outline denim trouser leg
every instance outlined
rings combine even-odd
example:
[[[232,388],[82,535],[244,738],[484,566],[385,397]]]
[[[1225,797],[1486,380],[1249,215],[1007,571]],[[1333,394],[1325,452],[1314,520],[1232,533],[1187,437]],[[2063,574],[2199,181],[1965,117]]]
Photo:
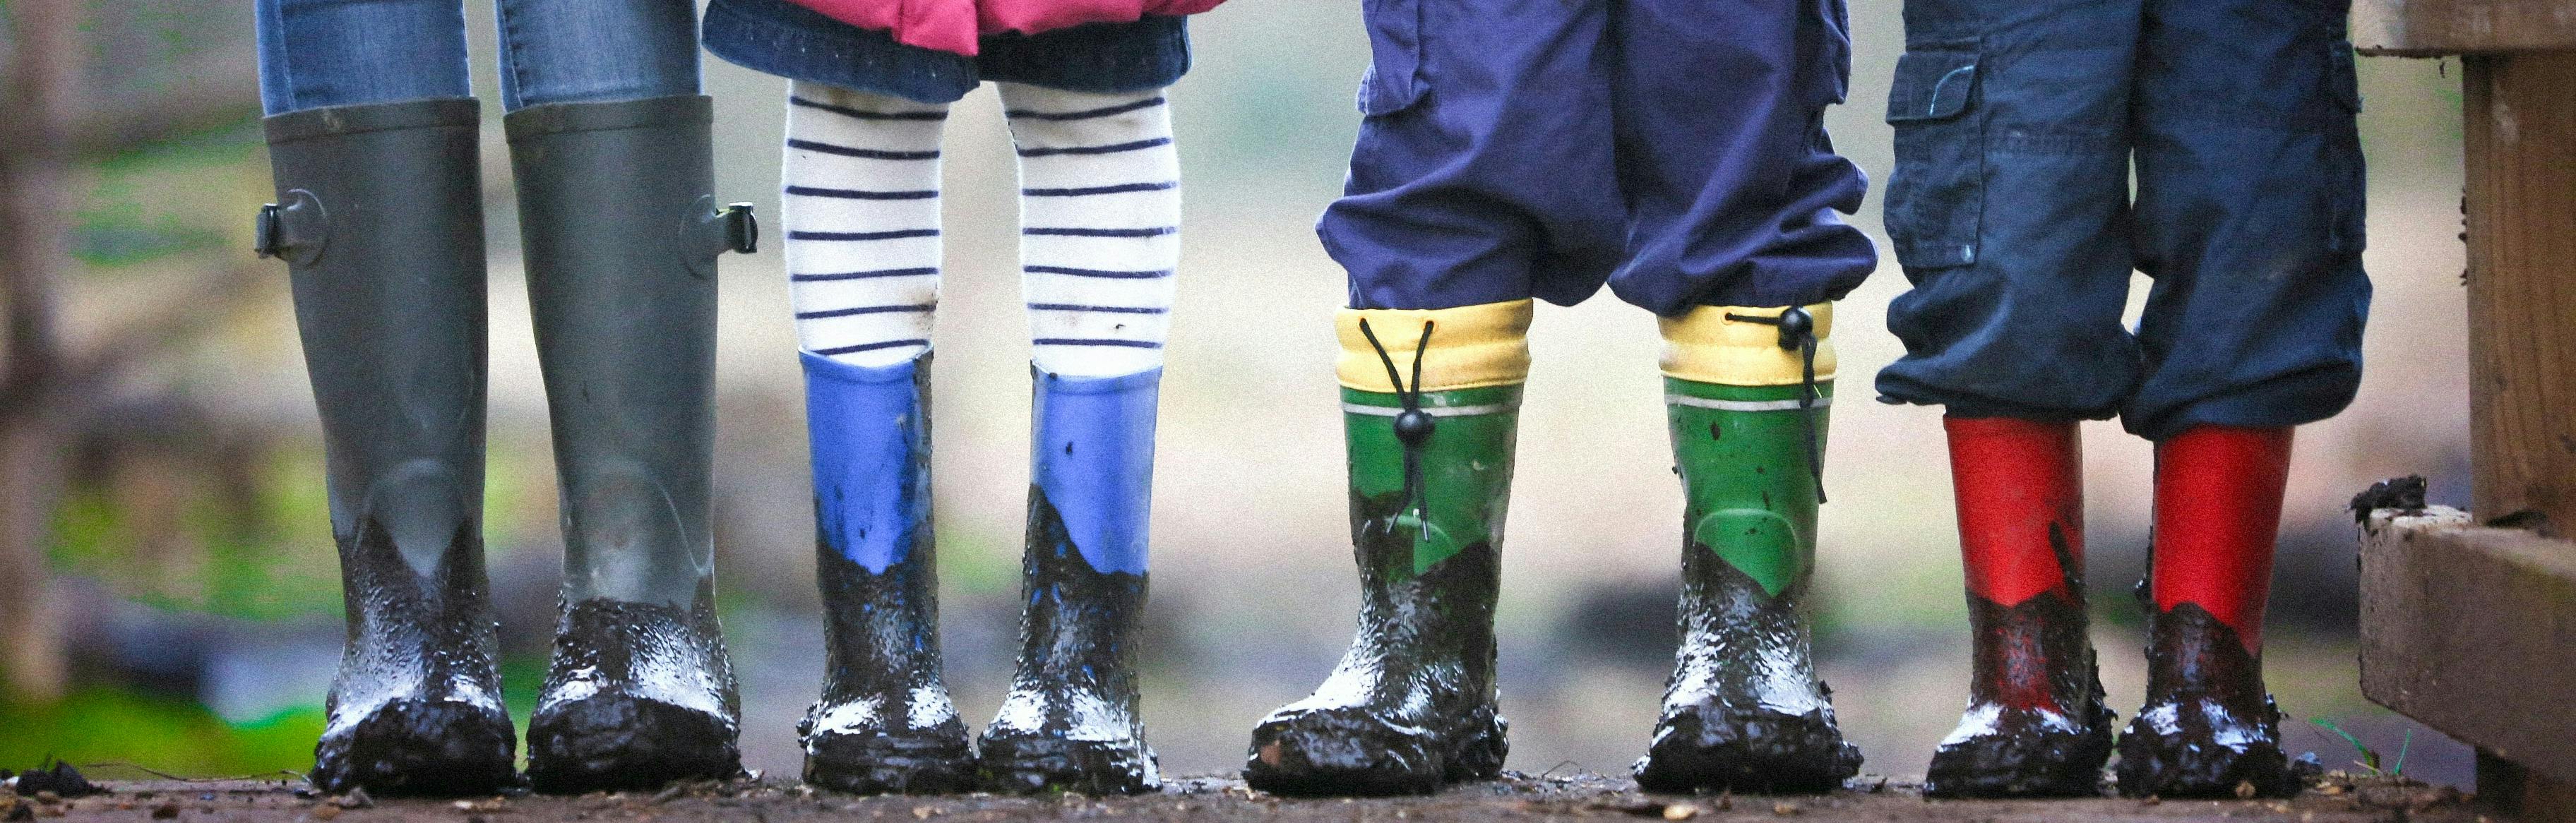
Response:
[[[1912,0],[1907,6],[1908,52],[1900,61],[1888,117],[1898,127],[1898,161],[1887,201],[1887,227],[1914,288],[1891,305],[1889,323],[1909,353],[1879,375],[1878,389],[1892,401],[1945,405],[1955,415],[2097,420],[2120,413],[2131,432],[2162,439],[2198,423],[2282,427],[2328,417],[2348,403],[2358,382],[2360,322],[2370,290],[2359,266],[2360,173],[2349,48],[2341,39],[2343,8],[2334,0]],[[2133,337],[2118,320],[2133,267],[2156,278],[2140,329]],[[2139,188],[2134,214],[2128,203],[2132,154]]]
[[[2359,386],[2361,333],[2372,289],[2361,266],[2363,181],[2356,126],[2357,101],[2343,3],[2314,0],[2149,0],[2143,26],[2134,130],[2138,185],[2134,234],[2140,269],[2156,278],[2138,331],[2148,373],[2121,413],[2131,432],[2159,440],[2200,424],[2266,427],[2295,425],[2331,416],[2348,404]]]
[[[255,0],[256,30],[264,114],[273,116],[312,108],[471,96],[463,9],[459,0]]]
[[[617,101],[700,93],[695,5],[689,0],[499,0],[498,9],[501,52],[501,84],[504,108],[511,111],[536,104]]]
[[[460,0],[255,0],[264,113],[274,115],[318,107],[471,96],[463,9]],[[550,102],[596,102],[699,93],[695,11],[689,0],[500,0],[501,74],[505,109]]]

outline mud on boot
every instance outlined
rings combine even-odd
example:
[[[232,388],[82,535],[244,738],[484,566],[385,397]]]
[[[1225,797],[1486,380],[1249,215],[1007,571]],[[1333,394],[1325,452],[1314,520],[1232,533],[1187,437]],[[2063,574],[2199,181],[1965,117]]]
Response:
[[[1749,793],[1806,793],[1833,791],[1858,772],[1863,755],[1839,734],[1830,702],[1830,689],[1812,673],[1806,627],[1796,614],[1794,592],[1766,597],[1754,582],[1703,549],[1693,552],[1706,560],[1686,561],[1684,600],[1685,637],[1648,753],[1631,767],[1641,789],[1656,792],[1730,791]],[[1718,587],[1696,585],[1702,573],[1721,578]],[[1702,562],[1719,568],[1688,568]]]
[[[2040,675],[2045,695],[2017,695],[2015,684],[1991,682],[1984,676],[1972,687],[1972,700],[1959,725],[1944,739],[1930,761],[1923,790],[1928,797],[2087,797],[2101,794],[2102,770],[2112,751],[2116,714],[2108,708],[2085,632],[2080,604],[2072,606],[2055,593],[2044,593],[2009,609],[1972,596],[1972,623],[1978,626],[1977,671],[2005,677]],[[2013,661],[1986,659],[2003,653],[2027,656]]]
[[[1491,629],[1493,592],[1499,581],[1492,548],[1478,544],[1453,555],[1418,577],[1399,583],[1363,579],[1372,595],[1363,604],[1361,631],[1339,665],[1310,697],[1273,712],[1255,727],[1243,778],[1255,789],[1291,796],[1432,794],[1449,783],[1496,779],[1508,754],[1507,721],[1497,713],[1492,675],[1496,652]],[[1373,529],[1363,533],[1363,544],[1375,543],[1411,554],[1409,535]],[[1379,500],[1371,508],[1390,511],[1396,504]]]
[[[466,526],[458,532],[436,579],[418,577],[395,555],[384,529],[370,518],[343,566],[350,588],[349,636],[341,668],[327,702],[328,726],[318,742],[311,782],[323,792],[340,793],[363,787],[378,794],[486,795],[514,783],[516,736],[500,700],[495,625],[489,616],[480,545]]]
[[[574,604],[563,619],[552,663],[529,728],[528,778],[538,792],[566,794],[603,790],[651,789],[678,780],[731,779],[742,774],[737,743],[739,707],[734,680],[712,609],[711,596],[702,593],[695,608],[685,612],[667,605],[595,599]]]
[[[817,576],[825,611],[825,678],[821,696],[796,728],[805,751],[804,780],[821,788],[858,794],[963,792],[973,789],[976,777],[971,740],[944,683],[937,629],[937,575],[930,505],[929,354],[886,367],[863,367],[804,352],[817,533]]]
[[[2300,787],[2279,744],[2279,711],[2261,681],[2259,658],[2248,651],[2236,632],[2195,603],[2183,603],[2151,618],[2148,699],[2118,741],[2117,785],[2122,796],[2235,798],[2240,784],[2250,784],[2258,797],[2295,796]]]
[[[796,728],[805,753],[803,779],[816,787],[857,794],[932,794],[971,791],[976,783],[976,762],[968,735],[940,675],[935,626],[910,624],[916,609],[936,611],[926,544],[900,564],[875,575],[826,546],[819,554],[818,566],[827,612],[827,672],[823,695]]]
[[[1105,557],[1102,566],[1138,568],[1134,571],[1102,571],[1076,546],[1065,517],[1042,487],[1031,487],[1028,546],[1024,556],[1025,600],[1021,631],[1023,643],[1012,688],[979,741],[979,786],[986,791],[1021,794],[1068,790],[1089,795],[1134,794],[1160,790],[1161,782],[1155,755],[1144,740],[1135,667],[1135,641],[1149,584],[1139,556],[1132,564]]]

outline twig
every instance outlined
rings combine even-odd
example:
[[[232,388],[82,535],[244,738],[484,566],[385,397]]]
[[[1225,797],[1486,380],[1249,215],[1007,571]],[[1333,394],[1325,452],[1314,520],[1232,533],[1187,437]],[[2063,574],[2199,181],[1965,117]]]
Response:
[[[262,779],[280,774],[288,775],[300,780],[309,779],[305,773],[284,769],[247,775],[192,778],[165,772],[128,761],[100,761],[79,766],[86,771],[106,768],[127,768],[170,780],[191,783],[227,782]]]

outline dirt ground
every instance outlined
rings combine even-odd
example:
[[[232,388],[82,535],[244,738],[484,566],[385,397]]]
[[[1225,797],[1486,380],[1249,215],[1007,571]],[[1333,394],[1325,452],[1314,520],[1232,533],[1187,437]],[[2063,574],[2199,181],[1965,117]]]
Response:
[[[1117,798],[953,796],[860,798],[816,792],[792,780],[772,778],[676,786],[659,792],[556,797],[529,795],[447,800],[318,796],[299,780],[105,781],[112,793],[72,799],[0,796],[0,820],[127,821],[332,821],[336,823],[552,823],[556,821],[659,821],[746,820],[768,823],[832,819],[937,823],[1000,823],[1043,820],[1130,820],[1145,823],[1389,823],[1414,820],[1689,820],[1701,823],[1798,818],[1823,821],[2033,823],[2139,821],[2231,821],[2489,823],[2454,790],[2400,780],[2329,775],[2295,800],[2167,801],[2105,798],[2049,801],[1926,801],[1911,783],[1865,776],[1854,789],[1820,797],[1652,796],[1639,793],[1630,781],[1587,774],[1534,776],[1509,771],[1501,782],[1464,785],[1432,798],[1291,800],[1247,790],[1238,779],[1173,779],[1162,794]]]

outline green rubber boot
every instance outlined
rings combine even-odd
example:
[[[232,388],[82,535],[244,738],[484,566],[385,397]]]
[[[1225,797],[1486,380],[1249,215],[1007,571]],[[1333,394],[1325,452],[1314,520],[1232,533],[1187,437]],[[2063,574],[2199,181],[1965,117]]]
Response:
[[[1640,787],[1653,791],[1811,792],[1832,790],[1856,773],[1862,757],[1838,732],[1827,687],[1812,671],[1808,625],[1797,609],[1812,570],[1821,482],[1815,467],[1821,459],[1832,382],[1818,381],[1811,400],[1806,385],[1734,386],[1666,378],[1668,415],[1678,469],[1687,490],[1680,625],[1683,635],[1650,752],[1633,766]]]
[[[1521,386],[1511,385],[1419,393],[1411,411],[1404,395],[1343,388],[1353,536],[1363,591],[1358,633],[1342,661],[1312,696],[1271,713],[1255,730],[1244,774],[1251,787],[1286,795],[1380,795],[1435,792],[1446,783],[1494,778],[1506,756],[1505,722],[1495,710],[1493,613],[1499,584],[1498,557],[1511,478]]]

